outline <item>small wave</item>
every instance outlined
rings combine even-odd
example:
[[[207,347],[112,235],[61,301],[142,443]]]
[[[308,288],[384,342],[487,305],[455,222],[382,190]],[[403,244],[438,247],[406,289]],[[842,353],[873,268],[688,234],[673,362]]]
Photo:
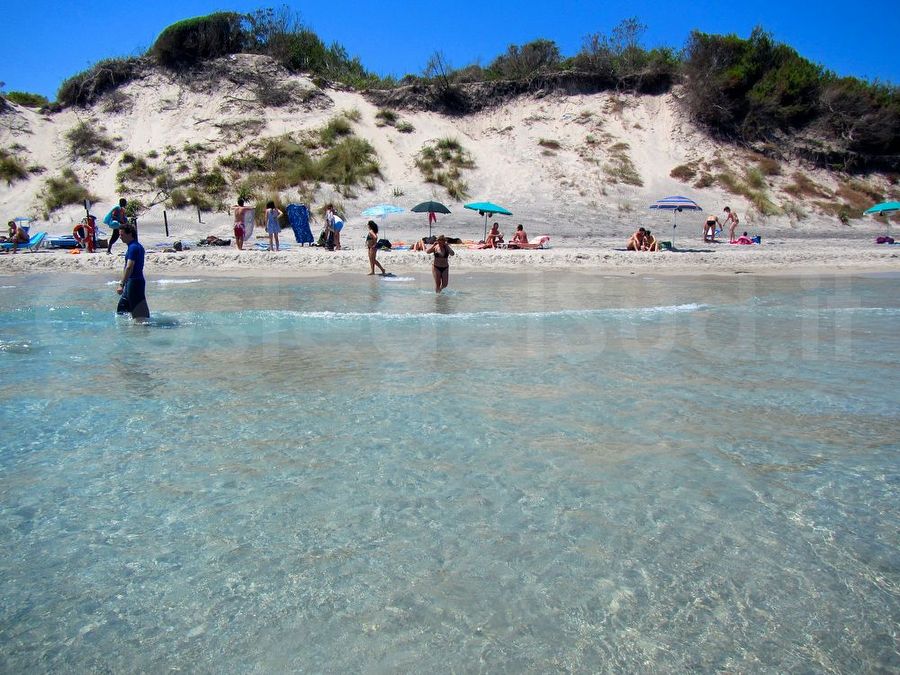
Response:
[[[445,321],[557,319],[602,317],[607,316],[634,317],[692,312],[704,309],[709,305],[695,303],[678,305],[645,307],[521,312],[508,312],[494,311],[449,313],[433,312],[405,312],[401,313],[381,312],[296,311],[290,310],[244,311],[237,313],[244,319],[267,319],[282,320],[286,318],[308,319],[327,321],[395,321],[400,322],[424,320]]]
[[[0,285],[0,289],[13,289],[18,288],[14,285],[2,285],[1,287]]]
[[[386,276],[381,279],[385,282],[406,282],[415,281],[415,277],[395,276]]]
[[[153,283],[163,285],[176,285],[185,284],[198,283],[202,281],[201,279],[159,279],[152,282]]]

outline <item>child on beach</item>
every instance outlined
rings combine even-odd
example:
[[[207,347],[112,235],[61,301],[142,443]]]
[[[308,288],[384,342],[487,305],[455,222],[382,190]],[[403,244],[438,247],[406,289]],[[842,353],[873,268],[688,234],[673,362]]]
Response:
[[[266,229],[269,239],[269,251],[278,251],[280,246],[279,239],[280,228],[279,218],[283,217],[283,212],[276,208],[274,201],[268,201],[266,206],[265,217]],[[274,249],[273,246],[273,237],[274,239]]]

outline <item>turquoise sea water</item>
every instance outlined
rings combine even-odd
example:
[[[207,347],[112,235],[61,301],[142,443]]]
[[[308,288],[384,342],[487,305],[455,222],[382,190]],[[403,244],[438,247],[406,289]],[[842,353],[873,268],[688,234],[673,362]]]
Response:
[[[603,672],[737,671],[872,672],[900,670],[896,635],[900,621],[900,474],[897,412],[900,389],[900,298],[897,277],[757,278],[743,275],[697,279],[536,273],[479,275],[452,273],[450,293],[436,298],[426,274],[389,280],[343,275],[300,280],[151,279],[147,289],[154,322],[145,327],[114,317],[114,286],[93,277],[0,277],[0,672],[286,672]]]

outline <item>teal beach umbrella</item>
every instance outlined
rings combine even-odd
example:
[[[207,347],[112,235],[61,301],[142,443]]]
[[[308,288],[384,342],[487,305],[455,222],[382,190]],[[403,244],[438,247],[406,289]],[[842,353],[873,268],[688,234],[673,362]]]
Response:
[[[488,202],[477,202],[464,205],[464,208],[477,211],[484,216],[484,235],[483,239],[486,239],[487,229],[487,221],[490,216],[498,214],[512,216],[512,212],[501,206]]]
[[[871,207],[863,213],[867,215],[875,215],[884,214],[887,225],[887,235],[890,236],[890,227],[889,214],[891,213],[900,211],[900,202],[894,201],[877,204]]]

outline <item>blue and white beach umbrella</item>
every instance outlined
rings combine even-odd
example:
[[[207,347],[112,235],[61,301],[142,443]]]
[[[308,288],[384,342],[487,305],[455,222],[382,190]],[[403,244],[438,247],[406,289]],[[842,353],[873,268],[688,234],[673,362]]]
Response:
[[[404,212],[404,208],[390,204],[384,203],[371,207],[370,207],[361,212],[363,216],[375,219],[386,219],[389,215]],[[381,236],[384,237],[384,233],[382,232]]]
[[[669,210],[673,211],[673,226],[672,245],[674,249],[674,236],[677,225],[677,213],[683,211],[702,211],[703,209],[697,203],[690,199],[682,196],[670,196],[658,200],[649,206],[650,209]]]

